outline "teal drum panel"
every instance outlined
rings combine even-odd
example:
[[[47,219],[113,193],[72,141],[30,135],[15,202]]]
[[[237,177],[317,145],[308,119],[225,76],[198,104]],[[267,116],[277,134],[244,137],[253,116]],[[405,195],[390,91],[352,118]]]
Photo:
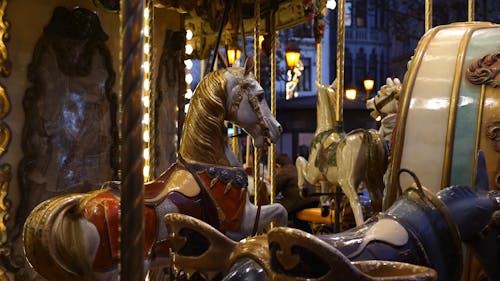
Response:
[[[471,185],[473,181],[473,173],[474,159],[475,155],[476,129],[478,122],[478,115],[481,86],[471,84],[465,77],[465,73],[469,64],[475,60],[483,56],[498,50],[500,39],[500,27],[495,28],[489,28],[479,29],[473,32],[471,39],[467,47],[464,63],[462,71],[456,120],[456,127],[454,139],[453,153],[450,182],[451,185],[460,184],[466,184]]]

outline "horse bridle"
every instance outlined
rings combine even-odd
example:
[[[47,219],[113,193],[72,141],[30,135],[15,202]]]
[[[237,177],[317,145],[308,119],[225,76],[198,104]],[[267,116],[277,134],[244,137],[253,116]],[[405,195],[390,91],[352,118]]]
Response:
[[[377,96],[375,96],[374,101],[375,110],[381,115],[383,115],[383,113],[381,111],[384,106],[385,106],[394,99],[396,98],[397,100],[397,94],[400,93],[396,90],[392,90],[390,94],[389,95],[382,98],[381,99],[381,100],[377,102]]]
[[[262,134],[265,138],[270,138],[270,134],[269,129],[266,125],[265,121],[259,106],[259,101],[257,97],[253,95],[249,95],[249,89],[251,84],[249,79],[238,78],[238,86],[240,87],[234,95],[229,110],[230,114],[236,116],[238,109],[243,98],[243,94],[246,94],[253,111],[257,117],[258,123],[257,123],[261,130]]]

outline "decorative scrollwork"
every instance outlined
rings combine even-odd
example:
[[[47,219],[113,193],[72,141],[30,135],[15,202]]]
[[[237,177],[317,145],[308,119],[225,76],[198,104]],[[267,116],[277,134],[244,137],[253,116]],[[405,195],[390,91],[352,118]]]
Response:
[[[5,12],[7,4],[7,0],[0,0],[0,38],[1,36],[0,45],[0,73],[5,77],[10,76],[11,67],[11,63],[8,58],[7,49],[5,43],[9,38],[8,30],[10,27],[10,23],[4,19]]]
[[[495,88],[500,88],[500,78],[496,77],[500,74],[500,52],[497,53],[489,54],[477,60],[470,64],[467,70],[466,75],[467,79],[473,84],[478,85],[484,84]]]
[[[9,219],[9,212],[11,203],[7,198],[7,196],[12,175],[10,164],[1,164],[0,167],[0,255],[9,257],[11,250],[8,242],[7,229],[5,222]],[[9,38],[9,33],[10,23],[4,18],[7,5],[7,0],[0,0],[0,74],[4,77],[10,76],[11,70],[11,63],[8,57],[7,49],[5,43]],[[2,120],[7,116],[10,111],[11,105],[6,92],[4,88],[0,84],[0,157],[2,157],[6,152],[11,139],[11,131],[7,124]],[[6,269],[0,266],[0,281],[9,281]]]
[[[487,124],[486,136],[492,141],[495,149],[495,151],[500,152],[500,116],[494,119]]]

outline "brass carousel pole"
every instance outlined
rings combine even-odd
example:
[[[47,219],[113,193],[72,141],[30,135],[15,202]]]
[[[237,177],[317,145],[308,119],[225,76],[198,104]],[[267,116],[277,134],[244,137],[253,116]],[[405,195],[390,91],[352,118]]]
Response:
[[[475,1],[473,0],[468,0],[468,22],[473,22],[475,19]]]
[[[120,234],[120,281],[135,281],[144,280],[144,213],[143,180],[143,165],[142,116],[143,73],[141,69],[143,58],[143,47],[144,39],[142,35],[144,10],[147,6],[144,1],[128,1],[122,0],[120,12],[120,51],[120,90],[122,110],[121,119],[122,142],[121,157],[122,178],[121,209],[120,221],[121,225]]]
[[[254,17],[256,21],[254,27],[254,71],[256,79],[260,82],[260,57],[259,52],[260,22],[260,0],[255,1],[254,8]],[[260,183],[260,149],[255,147],[254,148],[253,163],[254,197],[254,204],[257,205],[259,204],[258,187]],[[249,160],[251,137],[247,135],[247,161]]]
[[[343,106],[344,84],[344,64],[345,42],[345,0],[338,0],[338,13],[337,36],[337,48],[336,69],[337,83],[338,83],[336,95],[335,113],[335,117],[337,121],[337,128],[343,130]]]
[[[273,1],[272,3],[276,7],[272,7],[270,17],[270,29],[271,53],[270,57],[271,67],[271,99],[270,103],[271,107],[271,112],[273,116],[276,116],[276,51],[276,39],[278,32],[276,29],[276,15],[278,7],[277,3]],[[275,166],[276,158],[276,144],[271,143],[269,147],[269,156],[268,167],[270,182],[270,202],[271,204],[275,202],[276,181],[274,176],[276,168]]]
[[[425,0],[425,24],[424,31],[426,32],[430,29],[432,28],[432,16],[433,4],[433,0]]]
[[[335,104],[335,116],[337,124],[336,132],[343,132],[343,107],[344,85],[344,65],[345,43],[345,0],[339,0],[338,3],[337,43],[337,58],[336,64],[337,88]],[[341,190],[338,184],[336,184],[335,189],[334,220],[335,218],[334,227],[334,232],[337,233],[340,231],[340,210]]]

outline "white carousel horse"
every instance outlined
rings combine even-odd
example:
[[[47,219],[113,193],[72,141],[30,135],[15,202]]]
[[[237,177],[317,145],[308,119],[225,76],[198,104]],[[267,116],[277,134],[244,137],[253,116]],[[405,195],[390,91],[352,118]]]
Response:
[[[402,86],[401,81],[397,78],[392,79],[387,77],[386,84],[382,86],[374,97],[366,101],[366,108],[372,110],[370,115],[378,121],[380,121],[376,119],[383,118],[380,120],[381,124],[379,130],[379,134],[387,141],[391,142],[392,133],[394,129],[396,122],[396,114],[398,110],[398,105],[399,97]]]
[[[287,212],[281,204],[263,205],[260,210],[248,200],[246,186],[246,175],[229,146],[224,121],[234,122],[252,136],[256,147],[261,147],[267,139],[274,142],[280,137],[282,129],[271,113],[264,97],[264,91],[251,72],[251,64],[244,67],[234,67],[212,72],[203,79],[195,90],[182,132],[178,161],[155,180],[145,184],[144,198],[145,204],[145,266],[167,265],[170,243],[163,217],[169,213],[183,213],[203,220],[221,231],[231,239],[239,240],[250,235],[255,231],[263,231],[272,221],[279,225],[287,225]],[[91,193],[67,195],[44,201],[34,209],[26,221],[24,229],[24,239],[26,256],[36,271],[49,280],[117,280],[117,269],[119,245],[119,182],[108,182],[103,185],[103,189]]]
[[[296,165],[298,172],[298,185],[301,190],[305,185],[304,180],[314,185],[320,184],[322,193],[328,192],[332,186],[338,185],[347,197],[353,211],[356,225],[360,225],[364,222],[362,208],[357,191],[361,183],[365,182],[370,195],[373,211],[381,211],[382,192],[384,187],[383,178],[387,163],[386,148],[382,136],[374,130],[355,130],[345,135],[339,127],[334,117],[335,93],[335,81],[329,87],[317,84],[318,93],[317,98],[317,126],[313,140],[310,147],[309,161],[299,156],[296,161]],[[396,83],[388,78],[388,84],[378,92],[385,93],[391,90],[399,93]],[[396,94],[389,94],[386,105],[379,107],[382,111],[393,105]],[[322,210],[328,210],[328,203],[323,195],[321,199]],[[373,98],[374,103],[379,98]]]

